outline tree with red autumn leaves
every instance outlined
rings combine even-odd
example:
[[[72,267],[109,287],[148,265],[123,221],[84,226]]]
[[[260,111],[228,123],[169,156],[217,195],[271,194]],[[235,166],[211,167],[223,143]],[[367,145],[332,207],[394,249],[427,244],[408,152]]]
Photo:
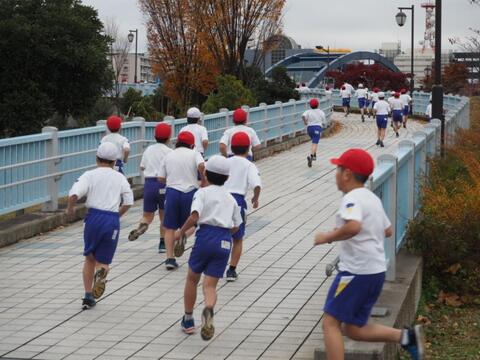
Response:
[[[408,88],[408,74],[393,72],[380,64],[366,65],[362,63],[347,64],[343,70],[338,70],[328,71],[326,76],[334,78],[336,86],[340,86],[344,83],[347,82],[351,84],[355,87],[360,83],[371,89],[375,87],[382,89],[388,89],[397,90],[403,88]]]
[[[468,69],[465,64],[459,63],[452,63],[445,66],[443,70],[442,79],[444,93],[461,94],[465,94],[467,93],[469,73]],[[435,77],[434,72],[432,75],[423,79],[423,85],[425,91],[431,91],[431,88],[435,82]]]

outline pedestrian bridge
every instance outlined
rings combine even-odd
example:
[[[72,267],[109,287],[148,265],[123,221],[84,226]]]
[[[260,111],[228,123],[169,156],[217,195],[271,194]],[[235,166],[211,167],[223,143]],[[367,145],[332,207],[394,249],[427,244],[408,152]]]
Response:
[[[159,223],[155,222],[143,236],[133,243],[127,240],[128,233],[136,226],[142,211],[141,200],[122,218],[120,240],[105,294],[93,310],[81,311],[82,283],[82,222],[77,222],[0,249],[0,358],[39,359],[312,359],[314,348],[323,341],[321,328],[322,308],[331,280],[325,274],[325,267],[338,256],[334,244],[313,248],[314,232],[332,228],[341,195],[335,186],[334,168],[327,160],[352,147],[367,149],[376,159],[377,167],[368,185],[380,196],[396,230],[393,237],[386,240],[390,279],[395,278],[394,267],[397,250],[402,244],[406,223],[418,210],[420,177],[426,170],[426,157],[438,154],[440,134],[438,120],[428,124],[412,120],[397,140],[387,129],[386,148],[375,147],[375,121],[369,118],[363,124],[357,114],[344,118],[343,114],[330,111],[336,99],[322,98],[321,106],[328,114],[329,121],[341,123],[341,130],[321,140],[317,160],[311,169],[305,166],[309,145],[304,144],[257,162],[264,183],[259,208],[249,211],[244,253],[238,268],[239,279],[233,283],[220,282],[215,319],[216,335],[210,342],[204,342],[199,335],[187,336],[181,332],[179,322],[183,312],[183,290],[192,238],[176,272],[166,272],[164,265],[165,255],[157,253]],[[37,136],[0,140],[1,209],[4,213],[45,202],[52,211],[78,174],[92,167],[95,147],[105,131],[103,124],[93,128],[57,132],[50,128]],[[304,129],[299,116],[307,107],[307,100],[249,109],[251,122],[265,144],[282,141]],[[125,125],[124,132],[133,142],[132,160],[127,167],[128,175],[139,179],[138,166],[140,153],[152,136],[152,123],[132,122]],[[447,132],[452,135],[457,127],[468,127],[468,99],[452,97],[447,119]],[[231,111],[204,117],[212,143],[209,155],[216,151],[223,128],[230,125]],[[422,113],[421,101],[428,101],[428,93],[414,95],[417,113]],[[200,293],[194,315],[199,325],[203,298]],[[177,133],[184,120],[173,121]]]

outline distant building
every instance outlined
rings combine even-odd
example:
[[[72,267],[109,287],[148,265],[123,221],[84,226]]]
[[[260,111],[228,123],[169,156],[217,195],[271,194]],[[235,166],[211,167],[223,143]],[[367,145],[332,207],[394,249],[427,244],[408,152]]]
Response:
[[[401,54],[401,43],[399,42],[385,42],[381,44],[381,48],[379,49],[379,53],[388,59],[393,62],[395,57],[400,54]]]
[[[423,51],[420,49],[414,49],[414,86],[418,88],[422,86],[422,82],[425,76],[425,69],[429,67],[433,73],[432,64],[435,58],[433,50],[429,49]],[[398,54],[394,59],[394,64],[404,73],[410,73],[411,69],[411,59],[410,50],[407,50],[406,53]],[[452,62],[452,51],[442,53],[442,57],[441,62],[442,64],[442,68]]]
[[[462,63],[466,65],[469,71],[469,80],[473,83],[478,83],[480,80],[480,52],[453,52],[453,61],[458,63]]]
[[[157,77],[152,72],[151,62],[148,53],[138,53],[137,58],[137,82],[145,83],[153,83],[157,82]],[[125,62],[119,75],[119,82],[125,83],[134,83],[135,75],[135,53],[129,53]]]

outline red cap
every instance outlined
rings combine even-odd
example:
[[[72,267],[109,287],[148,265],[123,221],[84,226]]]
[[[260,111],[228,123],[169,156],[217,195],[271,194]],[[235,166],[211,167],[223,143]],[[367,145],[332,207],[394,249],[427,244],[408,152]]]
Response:
[[[235,132],[231,139],[231,145],[234,146],[250,146],[251,140],[250,142],[250,138],[248,134],[244,132]]]
[[[366,151],[362,149],[350,149],[345,152],[338,158],[335,158],[330,160],[332,164],[337,165],[350,170],[355,173],[366,176],[370,176],[374,169],[374,161],[370,154]]]
[[[379,88],[377,87],[376,87],[372,90],[376,93],[379,92]]]
[[[344,90],[347,88],[344,86],[342,86],[341,89]]]
[[[158,123],[155,128],[154,137],[157,139],[168,139],[171,135],[171,127],[169,124],[165,123]]]
[[[400,97],[400,93],[399,92],[395,92],[394,96],[395,98],[399,98]]]
[[[120,117],[113,115],[107,119],[107,128],[111,131],[118,131],[121,127],[122,120]]]
[[[192,146],[195,144],[195,138],[193,134],[191,132],[187,131],[184,131],[180,132],[177,138],[177,141]]]
[[[330,89],[328,85],[327,87],[326,85],[325,90],[329,90]]]
[[[245,123],[247,120],[247,114],[243,109],[239,108],[240,109],[235,110],[233,114],[233,122],[236,123]]]
[[[404,94],[408,91],[404,88],[403,88],[399,91],[403,94]]]
[[[314,99],[311,99],[309,103],[311,108],[313,109],[318,108],[319,104],[318,100],[316,98],[312,98]]]

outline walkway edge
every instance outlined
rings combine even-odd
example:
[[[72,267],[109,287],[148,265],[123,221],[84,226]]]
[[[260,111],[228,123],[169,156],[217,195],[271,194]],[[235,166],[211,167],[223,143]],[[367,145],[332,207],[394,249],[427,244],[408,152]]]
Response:
[[[421,257],[410,254],[405,250],[401,250],[397,257],[396,269],[397,273],[397,280],[394,282],[385,282],[382,293],[375,307],[389,309],[389,315],[382,318],[371,318],[370,322],[398,328],[411,325],[416,320],[416,313],[420,299],[422,284],[422,261]],[[345,339],[345,360],[396,360],[399,348],[398,344],[371,343],[360,343],[349,339]],[[319,347],[315,349],[314,360],[327,360],[323,340]]]

